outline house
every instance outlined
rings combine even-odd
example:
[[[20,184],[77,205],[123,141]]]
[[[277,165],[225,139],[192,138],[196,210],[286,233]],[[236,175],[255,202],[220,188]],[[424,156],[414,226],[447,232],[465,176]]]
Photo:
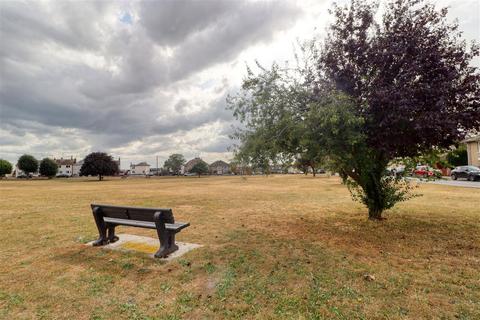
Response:
[[[150,173],[150,166],[148,163],[144,162],[141,162],[137,164],[130,164],[130,170],[129,174],[132,175],[149,175]]]
[[[184,168],[184,173],[186,173],[190,172],[193,167],[198,163],[204,160],[200,159],[202,158],[197,157],[193,159],[188,161],[185,165]]]
[[[18,164],[16,164],[11,175],[11,176],[16,178],[21,177],[25,177],[26,175],[22,170],[18,168]],[[33,177],[38,177],[39,175],[38,169],[36,172],[30,173],[30,176]]]
[[[242,165],[234,162],[230,162],[230,167],[232,171],[235,175],[252,175],[253,172],[251,167],[250,167],[246,165]]]
[[[465,143],[467,147],[468,161],[468,165],[472,165],[475,166],[480,167],[480,135],[476,135],[476,136],[471,137],[464,140],[463,143]]]
[[[80,176],[80,170],[84,162],[84,160],[81,160],[77,162],[73,165],[72,174],[74,176]]]
[[[75,160],[72,156],[70,159],[62,159],[64,158],[56,159],[52,159],[57,163],[58,167],[57,176],[61,175],[64,176],[73,176],[73,168],[76,163],[76,158]]]
[[[221,160],[218,160],[209,165],[209,170],[210,174],[219,175],[228,174],[231,172],[229,164]]]

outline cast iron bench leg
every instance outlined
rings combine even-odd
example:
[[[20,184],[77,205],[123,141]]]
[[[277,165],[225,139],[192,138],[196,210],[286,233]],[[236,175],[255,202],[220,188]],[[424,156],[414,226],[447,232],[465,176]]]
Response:
[[[158,251],[153,255],[157,258],[164,258],[174,251],[178,250],[178,246],[175,243],[175,233],[167,230],[165,227],[165,222],[173,223],[173,221],[165,221],[163,214],[160,212],[155,212],[154,219],[158,236],[160,241],[160,247]]]
[[[119,237],[117,236],[115,236],[115,229],[116,225],[108,225],[107,230],[108,228],[108,241],[109,243],[113,243],[119,240]]]
[[[93,246],[99,246],[106,245],[108,241],[107,240],[106,231],[107,233],[107,228],[105,223],[103,219],[103,216],[99,207],[97,207],[93,209],[93,214],[99,233],[99,238],[95,241],[93,242]]]
[[[175,238],[173,231],[172,233],[167,231],[167,232],[161,235],[159,231],[157,229],[157,233],[159,237],[160,242],[160,246],[159,250],[155,253],[155,257],[158,258],[164,258],[168,256],[169,254],[174,252],[179,249],[178,248],[178,247],[175,243],[174,237]]]

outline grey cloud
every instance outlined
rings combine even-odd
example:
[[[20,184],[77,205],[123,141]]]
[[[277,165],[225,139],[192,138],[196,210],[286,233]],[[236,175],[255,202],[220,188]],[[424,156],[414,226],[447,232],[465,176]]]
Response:
[[[229,86],[227,78],[220,83],[206,79],[204,91],[211,97],[200,105],[193,97],[176,98],[175,94],[196,86],[188,81],[189,77],[218,63],[230,62],[245,49],[262,41],[270,41],[276,31],[288,28],[300,12],[294,4],[286,2],[197,1],[135,2],[124,4],[112,1],[67,3],[47,2],[0,2],[0,130],[4,143],[1,152],[12,154],[20,152],[59,152],[63,149],[78,152],[94,149],[113,149],[123,147],[134,141],[148,141],[149,137],[169,137],[185,135],[192,130],[216,122],[229,123],[232,119],[230,112],[225,110],[225,93]],[[125,7],[137,16],[131,25],[113,21],[108,17],[119,15]],[[32,134],[46,143],[27,141]],[[153,143],[149,148],[160,150],[166,145]]]
[[[175,111],[182,113],[183,113],[188,105],[188,101],[185,99],[181,99],[176,103],[174,107]]]
[[[218,22],[218,20],[232,12],[240,5],[240,1],[221,1],[217,0],[195,1],[187,1],[183,0],[175,1],[171,0],[169,1],[146,1],[141,3],[140,9],[141,21],[151,38],[160,45],[175,46],[182,42],[188,37]]]
[[[270,40],[273,34],[272,30],[280,30],[289,27],[293,23],[300,13],[300,9],[288,2],[247,2],[233,8],[236,10],[229,11],[222,17],[202,30],[193,34],[184,41],[176,50],[177,53],[172,72],[172,76],[174,80],[181,78],[195,71],[200,70],[215,63],[227,61],[231,59],[239,53],[243,48],[254,44],[263,40]]]
[[[101,38],[98,37],[99,30],[96,23],[109,7],[109,2],[91,2],[87,4],[79,2],[65,2],[51,3],[50,6],[34,2],[5,1],[1,3],[0,15],[1,19],[0,38],[5,39],[11,39],[12,34],[14,36],[13,40],[22,41],[28,40],[36,44],[50,42],[56,42],[66,46],[78,49],[97,49],[101,43]],[[13,46],[3,46],[2,54],[8,53]]]
[[[216,139],[216,140],[211,142],[210,144],[203,148],[202,147],[202,151],[207,152],[214,152],[218,153],[227,151],[227,149],[231,146],[232,142],[227,136],[221,136]]]

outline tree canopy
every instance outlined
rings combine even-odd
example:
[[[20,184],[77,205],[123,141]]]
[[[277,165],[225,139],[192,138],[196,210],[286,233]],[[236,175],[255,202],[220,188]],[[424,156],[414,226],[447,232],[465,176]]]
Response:
[[[447,153],[447,163],[454,167],[468,165],[468,155],[466,147],[464,144],[463,144],[452,150]]]
[[[164,168],[176,175],[179,175],[181,172],[182,166],[184,166],[186,162],[185,157],[181,154],[171,154],[164,164]]]
[[[208,164],[202,160],[200,161],[199,161],[194,165],[190,171],[192,173],[194,173],[198,175],[199,178],[202,174],[205,174],[209,172]]]
[[[434,149],[444,148],[463,138],[468,130],[480,126],[480,74],[469,62],[480,53],[475,44],[467,48],[456,25],[446,22],[447,9],[435,10],[434,6],[421,0],[389,1],[382,16],[378,19],[376,4],[354,1],[348,6],[333,6],[334,21],[330,27],[328,36],[322,44],[314,40],[305,44],[295,66],[274,64],[269,70],[259,65],[259,73],[254,73],[249,67],[240,92],[226,101],[234,115],[244,126],[233,135],[240,142],[235,153],[242,159],[265,166],[288,154],[305,162],[313,160],[326,164],[340,175],[354,197],[368,207],[370,219],[381,219],[383,211],[411,197],[409,184],[400,178],[389,176],[386,169],[392,160],[404,157],[414,157]]]
[[[58,167],[57,163],[53,160],[48,158],[45,158],[41,160],[39,168],[39,173],[43,176],[45,176],[50,178],[54,177],[57,173],[58,169]]]
[[[109,155],[105,153],[101,152],[92,152],[85,158],[80,170],[80,176],[87,176],[89,175],[94,176],[98,176],[98,180],[103,180],[103,176],[116,175],[119,171],[118,163]]]
[[[20,157],[17,164],[18,168],[24,172],[28,175],[32,173],[37,172],[38,168],[38,161],[34,156],[25,154]]]
[[[0,159],[0,177],[4,177],[6,174],[10,174],[12,171],[12,165],[9,161],[2,159]]]
[[[446,148],[463,138],[469,129],[480,127],[480,75],[477,69],[470,65],[472,58],[479,55],[479,47],[474,44],[467,48],[456,23],[447,23],[447,9],[436,10],[433,4],[420,0],[389,1],[381,19],[376,20],[377,7],[375,3],[352,1],[350,6],[334,6],[333,13],[335,20],[329,30],[329,35],[323,46],[318,66],[319,74],[356,101],[356,114],[366,120],[363,129],[369,146],[376,149],[383,158],[414,156],[435,146]]]

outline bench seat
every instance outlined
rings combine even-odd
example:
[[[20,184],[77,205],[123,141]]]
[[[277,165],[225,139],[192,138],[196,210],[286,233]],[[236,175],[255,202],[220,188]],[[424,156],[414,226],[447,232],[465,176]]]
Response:
[[[115,234],[115,228],[118,226],[125,226],[155,229],[160,242],[160,248],[154,255],[158,258],[164,258],[174,251],[178,250],[178,246],[175,243],[175,237],[177,233],[190,225],[188,222],[175,222],[172,209],[162,208],[131,207],[103,204],[91,204],[92,211],[99,233],[99,238],[92,244],[95,246],[101,246],[118,241],[120,239]]]
[[[156,228],[155,222],[142,221],[123,219],[116,218],[104,217],[104,221],[109,224],[129,226],[145,228],[153,229],[157,229]],[[191,224],[189,223],[184,223],[180,222],[178,223],[165,223],[165,228],[170,231],[177,232],[189,226]]]

